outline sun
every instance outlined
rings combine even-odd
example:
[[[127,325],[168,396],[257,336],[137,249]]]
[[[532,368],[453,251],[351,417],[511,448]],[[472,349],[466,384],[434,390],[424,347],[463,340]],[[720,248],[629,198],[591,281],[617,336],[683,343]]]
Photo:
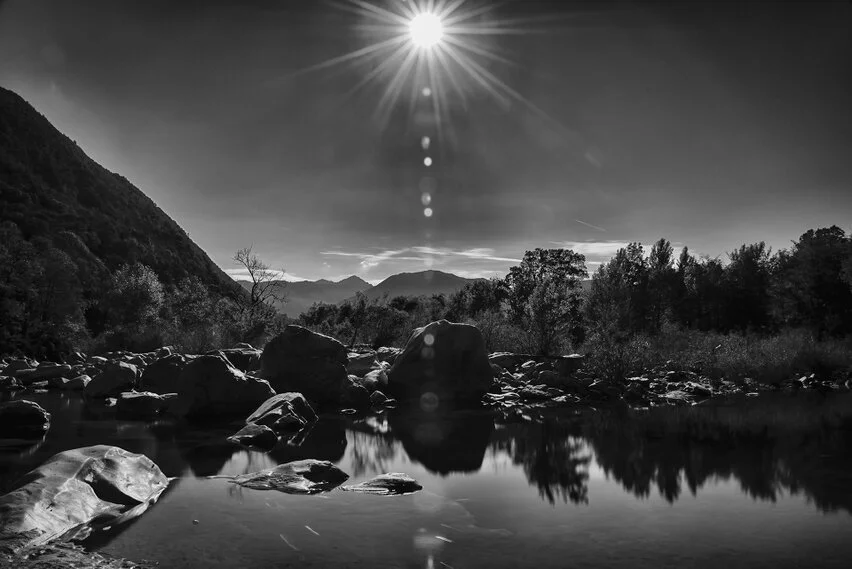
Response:
[[[429,49],[437,45],[441,40],[444,33],[443,24],[439,16],[435,14],[427,12],[423,12],[411,19],[408,25],[411,39],[415,46],[425,49]]]

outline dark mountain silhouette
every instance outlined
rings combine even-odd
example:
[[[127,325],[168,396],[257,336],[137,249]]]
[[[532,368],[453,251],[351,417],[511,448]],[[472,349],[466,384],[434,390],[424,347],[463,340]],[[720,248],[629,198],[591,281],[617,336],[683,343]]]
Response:
[[[459,290],[469,283],[474,282],[478,279],[466,279],[453,274],[440,271],[430,270],[421,272],[396,274],[391,276],[365,292],[369,299],[381,298],[387,293],[389,298],[402,295],[407,296],[430,296],[434,294],[442,294],[449,295]]]
[[[295,318],[315,303],[335,304],[353,296],[357,293],[369,289],[372,285],[357,276],[352,276],[337,282],[326,280],[276,283],[276,292],[283,294],[287,302],[282,303],[276,302],[275,307],[282,313]],[[252,285],[247,281],[240,281],[241,285],[248,291]]]
[[[139,261],[154,269],[163,283],[173,284],[188,276],[195,276],[218,293],[237,293],[239,288],[176,223],[149,198],[124,178],[105,169],[88,157],[77,144],[54,128],[47,119],[14,92],[0,88],[0,224],[15,223],[24,239],[33,242],[46,240],[54,247],[67,253],[78,268],[85,286],[90,289],[101,285],[121,264]]]

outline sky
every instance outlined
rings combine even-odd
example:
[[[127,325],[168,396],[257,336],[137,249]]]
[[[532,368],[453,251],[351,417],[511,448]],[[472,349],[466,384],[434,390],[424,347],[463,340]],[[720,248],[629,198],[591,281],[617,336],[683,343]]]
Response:
[[[585,254],[590,272],[630,240],[649,244],[662,236],[699,254],[723,257],[738,245],[764,240],[775,249],[786,247],[807,229],[835,224],[852,230],[852,2],[585,2],[518,0],[501,3],[463,0],[453,17],[470,16],[446,33],[469,48],[443,42],[484,72],[477,78],[427,52],[418,56],[434,58],[435,76],[417,69],[395,90],[390,75],[401,67],[387,50],[336,64],[322,64],[389,38],[386,27],[351,0],[180,0],[0,0],[0,85],[16,91],[103,166],[128,178],[170,215],[223,269],[234,271],[233,253],[246,246],[293,279],[341,278],[353,274],[374,282],[394,273],[438,269],[469,277],[502,275],[532,247],[569,247]],[[404,0],[372,3],[402,14]]]

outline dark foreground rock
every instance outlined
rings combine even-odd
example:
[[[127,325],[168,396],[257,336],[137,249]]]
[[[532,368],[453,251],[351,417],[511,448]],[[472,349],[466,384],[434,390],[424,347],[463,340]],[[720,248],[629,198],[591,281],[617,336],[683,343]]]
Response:
[[[429,399],[428,404],[442,405],[449,401],[460,403],[478,403],[491,385],[494,376],[482,336],[478,329],[472,325],[451,323],[444,319],[415,330],[401,353],[396,359],[388,374],[386,393],[400,400],[416,401],[425,397]]]
[[[354,485],[343,486],[342,489],[348,491],[380,495],[401,495],[410,494],[422,490],[422,486],[414,479],[406,474],[402,473],[387,473],[375,477],[370,480]]]
[[[131,453],[119,447],[100,445],[70,450],[57,454],[22,478],[15,489],[0,497],[0,517],[3,521],[3,531],[0,537],[0,546],[22,547],[43,544],[58,538],[85,537],[94,522],[105,525],[120,518],[124,520],[140,515],[150,503],[154,503],[168,485],[168,479],[153,462],[144,455]]]
[[[51,415],[37,403],[26,400],[16,400],[0,404],[0,439],[37,439],[43,437],[50,427]]]
[[[290,325],[265,346],[262,354],[260,376],[268,380],[277,392],[292,391],[302,393],[313,404],[321,406],[340,406],[341,397],[348,392],[347,351],[343,344],[333,338],[317,333],[296,325]]]
[[[266,381],[247,375],[233,367],[227,359],[219,355],[206,355],[197,358],[184,368],[178,381],[178,395],[169,411],[178,417],[232,416],[250,413],[276,393]]]
[[[348,475],[330,462],[309,459],[282,464],[276,468],[234,477],[231,482],[244,487],[260,490],[274,490],[291,494],[314,494],[331,490],[337,487],[348,479]]]

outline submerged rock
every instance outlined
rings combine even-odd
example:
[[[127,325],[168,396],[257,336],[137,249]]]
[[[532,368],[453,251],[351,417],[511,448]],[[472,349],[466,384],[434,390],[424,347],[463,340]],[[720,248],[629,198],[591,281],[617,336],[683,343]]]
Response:
[[[51,416],[48,412],[35,402],[24,400],[16,400],[0,404],[0,437],[7,439],[36,439],[42,437],[49,429]]]
[[[348,479],[348,475],[330,462],[309,459],[282,464],[275,468],[254,473],[233,477],[232,482],[244,487],[260,490],[274,490],[291,494],[314,494],[331,490],[337,487]]]
[[[477,403],[491,386],[494,373],[489,363],[484,341],[478,329],[471,325],[450,323],[444,319],[415,330],[409,339],[403,351],[397,358],[388,374],[388,383],[386,393],[400,400],[418,400],[424,397],[436,400],[438,405],[448,401]]]
[[[143,455],[131,453],[119,447],[100,445],[70,450],[57,454],[22,478],[19,486],[0,498],[0,517],[3,521],[3,531],[0,542],[14,548],[42,544],[61,537],[85,536],[94,522],[106,524],[140,515],[148,505],[156,500],[168,485],[168,479],[152,461]]]
[[[375,477],[372,479],[361,483],[342,487],[343,490],[348,491],[381,495],[401,495],[410,494],[422,490],[422,486],[414,479],[406,474],[400,473],[387,473]]]
[[[194,360],[184,368],[178,381],[178,396],[169,410],[177,416],[205,416],[218,415],[231,416],[250,412],[276,393],[266,381],[245,374],[234,368],[222,355],[204,355]]]

